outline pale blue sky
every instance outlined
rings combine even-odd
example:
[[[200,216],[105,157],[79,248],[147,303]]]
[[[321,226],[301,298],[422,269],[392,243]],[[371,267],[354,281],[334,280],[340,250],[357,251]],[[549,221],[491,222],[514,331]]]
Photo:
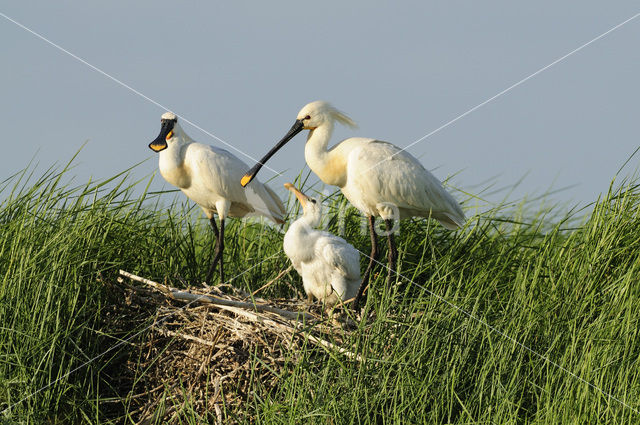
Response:
[[[258,159],[289,129],[299,109],[310,100],[328,100],[360,124],[356,131],[338,127],[334,140],[352,136],[376,137],[403,147],[639,12],[638,1],[515,2],[511,1],[319,2],[176,2],[154,1],[122,2],[6,2],[1,2],[0,11]],[[559,199],[587,203],[606,190],[617,169],[640,143],[638,134],[640,87],[640,20],[636,19],[408,150],[441,179],[455,173],[455,184],[465,191],[478,192],[477,184],[497,175],[496,186],[509,186],[528,173],[524,183],[511,195],[513,199],[553,187],[575,186],[555,196]],[[0,113],[5,150],[0,159],[0,180],[24,167],[34,155],[43,166],[66,161],[88,140],[78,160],[76,182],[108,177],[146,158],[154,157],[133,172],[139,178],[157,169],[155,155],[146,145],[158,134],[161,109],[0,17],[2,51]],[[284,196],[281,184],[294,178],[303,166],[304,136],[299,136],[268,163],[271,168],[286,171],[272,185]],[[190,136],[202,142],[223,146],[220,142],[185,124]],[[640,159],[634,157],[627,171],[636,171]],[[264,181],[274,175],[264,168],[259,177]],[[251,166],[254,161],[237,154]],[[163,187],[160,176],[154,188]]]

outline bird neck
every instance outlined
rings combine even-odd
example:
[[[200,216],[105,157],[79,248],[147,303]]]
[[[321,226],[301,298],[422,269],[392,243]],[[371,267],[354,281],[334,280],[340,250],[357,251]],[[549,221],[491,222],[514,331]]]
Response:
[[[182,189],[190,186],[191,180],[188,169],[184,164],[186,148],[189,144],[193,142],[191,138],[184,132],[180,126],[176,123],[173,128],[174,136],[168,143],[168,147],[159,153],[159,169],[161,174],[169,183]]]
[[[305,160],[313,172],[326,184],[342,187],[346,182],[346,159],[341,157],[335,149],[327,149],[328,143],[333,132],[334,125],[332,121],[328,121],[309,132],[305,148]]]
[[[313,215],[305,214],[290,224],[289,228],[285,234],[283,244],[285,252],[290,257],[294,256],[300,261],[308,261],[313,258],[315,246],[315,241],[320,232],[314,228],[320,223]]]
[[[177,137],[178,137],[178,142],[175,144],[181,144],[181,145],[193,142],[193,141],[185,132],[177,122],[174,126],[173,130]]]
[[[315,232],[315,229],[320,225],[322,216],[321,211],[318,207],[313,209],[308,209],[296,220],[291,224],[291,227],[296,226],[298,231],[304,233],[308,233]]]
[[[168,142],[168,146],[166,150],[162,151],[161,154],[164,152],[169,155],[164,155],[166,156],[179,155],[185,145],[192,143],[193,141],[184,131],[177,122],[174,126],[173,131],[174,135],[170,142]]]

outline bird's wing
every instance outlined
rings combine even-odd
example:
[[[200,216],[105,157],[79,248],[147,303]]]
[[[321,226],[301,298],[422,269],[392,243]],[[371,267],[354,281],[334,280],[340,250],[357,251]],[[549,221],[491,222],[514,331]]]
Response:
[[[191,143],[187,148],[185,155],[185,164],[191,168],[192,175],[200,177],[201,183],[207,189],[227,199],[237,202],[242,202],[246,201],[246,197],[243,193],[239,180],[243,176],[246,164],[229,152],[223,149],[197,143]]]
[[[360,278],[359,253],[355,248],[343,239],[339,237],[323,231],[323,235],[316,241],[315,249],[316,255],[324,260],[326,264],[334,269],[350,280],[356,280]]]
[[[381,202],[390,202],[401,208],[412,210],[432,211],[433,216],[439,220],[447,227],[455,227],[464,223],[464,214],[457,201],[445,190],[440,181],[427,170],[423,166],[418,160],[409,153],[387,142],[373,140],[355,149],[350,153],[348,166],[349,174],[348,178],[365,193],[377,198]],[[442,214],[448,216],[448,220]]]
[[[232,210],[238,209],[237,217],[246,214],[262,215],[279,223],[283,222],[285,211],[282,202],[272,190],[256,179],[246,187],[242,187],[240,182],[248,167],[245,163],[227,150],[197,143],[189,145],[185,160],[193,169],[193,174],[205,176],[203,182],[207,189],[230,201]]]

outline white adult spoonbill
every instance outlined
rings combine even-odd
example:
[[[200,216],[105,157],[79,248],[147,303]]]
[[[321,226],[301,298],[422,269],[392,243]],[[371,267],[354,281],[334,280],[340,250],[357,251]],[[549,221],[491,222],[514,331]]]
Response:
[[[169,111],[161,116],[161,128],[159,136],[149,144],[150,148],[159,154],[159,171],[166,181],[179,188],[189,198],[196,202],[203,210],[209,220],[216,238],[215,254],[205,280],[209,282],[219,261],[220,281],[224,283],[223,259],[225,218],[230,217],[243,217],[249,215],[264,216],[280,224],[284,223],[285,210],[282,201],[269,187],[257,181],[247,188],[241,187],[240,180],[247,165],[231,153],[223,149],[198,143],[192,140],[179,125],[177,116]],[[219,231],[216,225],[214,214],[218,215],[220,222]]]
[[[315,298],[321,301],[327,306],[333,306],[341,300],[345,301],[355,297],[360,285],[359,252],[343,239],[330,233],[315,229],[321,223],[321,205],[316,199],[308,197],[297,189],[290,182],[283,185],[294,194],[302,206],[304,215],[291,224],[284,237],[283,245],[284,251],[303,280],[304,289],[310,303]]]
[[[465,217],[460,205],[443,187],[440,181],[436,178],[412,155],[390,143],[368,138],[350,138],[342,141],[331,148],[327,148],[336,121],[354,128],[355,122],[325,101],[315,101],[302,108],[289,132],[243,177],[241,182],[244,186],[251,181],[265,162],[298,133],[305,129],[310,130],[305,147],[305,159],[310,168],[326,184],[338,186],[348,201],[368,217],[371,240],[371,252],[369,265],[364,275],[361,287],[354,303],[356,307],[368,281],[372,267],[378,255],[378,248],[374,226],[376,217],[383,218],[387,227],[388,241],[389,283],[396,268],[397,254],[393,232],[394,220],[415,216],[436,218],[446,229],[455,229],[463,225]]]

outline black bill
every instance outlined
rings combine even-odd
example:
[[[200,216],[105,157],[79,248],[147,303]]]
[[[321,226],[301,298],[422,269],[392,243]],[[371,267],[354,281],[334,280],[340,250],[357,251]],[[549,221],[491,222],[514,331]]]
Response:
[[[302,120],[296,120],[294,124],[284,137],[253,167],[248,171],[244,175],[241,180],[241,185],[244,187],[251,182],[263,165],[281,148],[290,140],[301,131],[303,130],[303,124]]]
[[[159,152],[169,147],[166,140],[172,136],[173,128],[177,120],[161,119],[161,128],[160,133],[157,138],[152,141],[148,146],[155,152]]]

